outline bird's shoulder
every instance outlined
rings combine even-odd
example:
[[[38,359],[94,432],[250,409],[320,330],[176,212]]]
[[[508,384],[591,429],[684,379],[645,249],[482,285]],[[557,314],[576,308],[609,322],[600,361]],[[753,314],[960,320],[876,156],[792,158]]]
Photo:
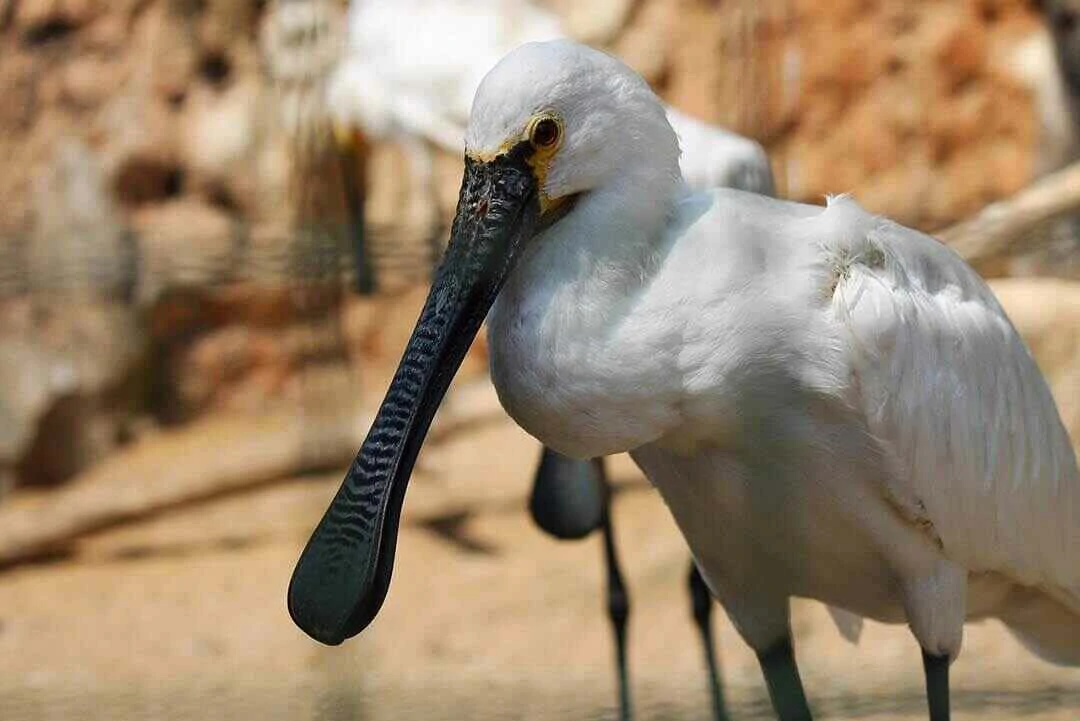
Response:
[[[685,237],[694,242],[712,242],[724,239],[735,241],[746,239],[761,244],[773,244],[794,239],[792,233],[795,225],[819,215],[824,211],[822,207],[779,199],[753,191],[730,187],[699,189],[690,186],[685,194],[675,203],[668,227],[669,234],[677,238]]]
[[[945,305],[970,301],[1006,323],[1005,314],[984,281],[960,256],[935,238],[866,211],[849,196],[830,197],[825,206],[794,202],[730,188],[718,188],[687,195],[678,206],[669,230],[678,242],[703,252],[708,248],[721,259],[754,253],[764,260],[760,270],[771,284],[778,287],[779,276],[794,275],[824,301],[831,302],[840,284],[853,275],[876,279],[892,292],[933,296],[945,301]]]

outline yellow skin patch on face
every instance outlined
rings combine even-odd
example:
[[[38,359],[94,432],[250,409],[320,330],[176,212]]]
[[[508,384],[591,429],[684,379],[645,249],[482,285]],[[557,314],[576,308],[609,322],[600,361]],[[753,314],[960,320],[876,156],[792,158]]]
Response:
[[[468,157],[475,162],[489,162],[506,153],[523,141],[527,140],[531,142],[535,128],[542,120],[553,120],[558,126],[557,141],[549,146],[539,146],[533,141],[534,151],[527,161],[531,168],[539,190],[539,200],[542,215],[558,207],[564,202],[565,198],[550,198],[544,190],[550,165],[562,144],[564,134],[562,118],[552,113],[547,112],[534,115],[521,132],[508,138],[493,152],[485,153],[469,152]]]

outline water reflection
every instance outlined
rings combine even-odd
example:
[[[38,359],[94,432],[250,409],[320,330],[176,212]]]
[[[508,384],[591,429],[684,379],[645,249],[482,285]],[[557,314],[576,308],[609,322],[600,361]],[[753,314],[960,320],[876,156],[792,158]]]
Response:
[[[6,721],[283,721],[459,721],[615,721],[614,703],[591,688],[576,685],[560,693],[507,685],[433,685],[422,688],[383,688],[376,690],[338,678],[283,687],[222,683],[100,690],[49,687],[0,690],[0,717]],[[954,710],[970,717],[1031,718],[1080,709],[1080,688],[1050,686],[1032,689],[953,691]],[[924,719],[925,703],[921,690],[913,688],[893,694],[815,696],[813,703],[818,719]],[[637,716],[640,721],[709,721],[709,705],[704,690],[647,686],[637,688]],[[739,721],[774,721],[767,699],[749,689],[735,689],[729,711]]]

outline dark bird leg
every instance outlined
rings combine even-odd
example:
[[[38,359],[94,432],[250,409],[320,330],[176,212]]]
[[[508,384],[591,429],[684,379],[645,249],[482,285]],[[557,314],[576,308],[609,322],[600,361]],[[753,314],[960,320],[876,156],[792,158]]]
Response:
[[[925,675],[930,721],[950,721],[949,677],[949,658],[945,656],[939,656],[933,655],[924,650],[922,651]]]
[[[626,646],[626,635],[630,606],[628,595],[616,552],[610,513],[610,504],[607,503],[603,526],[604,549],[607,571],[607,608],[616,643],[616,658],[619,689],[620,717],[621,721],[630,721],[632,717],[632,703],[629,688],[629,679]],[[596,463],[601,464],[601,477],[603,478],[602,459],[596,459]]]
[[[713,603],[713,598],[699,571],[695,562],[691,560],[688,583],[692,607],[692,613],[701,638],[708,672],[711,693],[714,721],[729,721],[722,688],[719,678],[719,669],[712,634],[711,622]]]
[[[812,716],[805,695],[799,674],[790,638],[786,638],[764,651],[758,653],[758,659],[763,671],[772,704],[780,721],[812,721]]]
[[[529,504],[531,514],[541,529],[558,539],[581,539],[601,527],[603,534],[604,550],[607,573],[607,609],[615,639],[621,721],[631,721],[632,707],[629,686],[626,647],[626,633],[629,610],[629,599],[616,551],[609,509],[611,491],[605,473],[603,459],[583,461],[568,458],[544,447]]]
[[[337,142],[345,204],[347,230],[355,274],[354,289],[357,294],[367,296],[375,293],[376,285],[367,236],[364,211],[365,184],[362,175],[366,168],[367,143],[362,134],[355,132],[343,132],[338,134]]]

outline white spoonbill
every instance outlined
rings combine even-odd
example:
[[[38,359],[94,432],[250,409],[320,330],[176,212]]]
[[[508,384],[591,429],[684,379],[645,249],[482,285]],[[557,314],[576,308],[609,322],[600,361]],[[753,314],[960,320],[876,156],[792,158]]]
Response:
[[[960,651],[963,623],[970,618],[998,616],[1035,652],[1055,662],[1080,665],[1080,474],[1049,390],[1026,348],[985,283],[955,253],[930,237],[868,213],[843,196],[822,208],[731,190],[691,193],[679,174],[677,141],[661,104],[643,80],[618,60],[571,41],[525,44],[499,62],[478,88],[466,134],[466,169],[449,247],[382,407],[341,488],[299,559],[289,591],[289,610],[300,627],[317,639],[336,644],[368,625],[386,596],[406,482],[435,409],[487,312],[492,377],[504,407],[521,426],[557,452],[584,459],[627,450],[664,497],[711,590],[760,660],[774,707],[782,721],[811,718],[792,651],[788,609],[791,596],[809,597],[882,622],[906,622],[922,648],[931,720],[948,719],[948,665]]]

